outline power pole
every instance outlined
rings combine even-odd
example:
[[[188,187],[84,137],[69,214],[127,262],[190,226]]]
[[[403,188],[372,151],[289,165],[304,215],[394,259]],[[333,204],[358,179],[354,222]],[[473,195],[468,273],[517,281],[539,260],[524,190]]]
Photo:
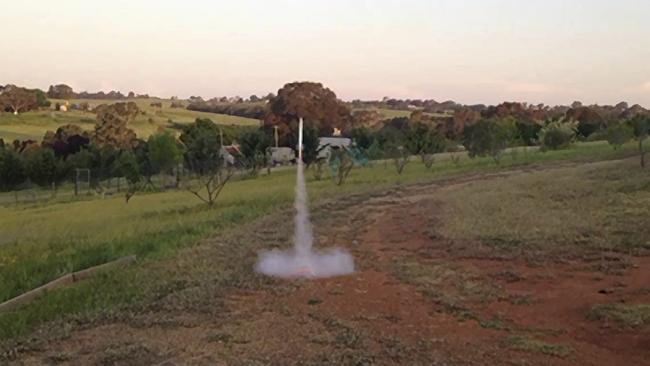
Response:
[[[275,147],[278,148],[278,126],[276,125],[273,126],[274,130],[274,135],[275,143]]]

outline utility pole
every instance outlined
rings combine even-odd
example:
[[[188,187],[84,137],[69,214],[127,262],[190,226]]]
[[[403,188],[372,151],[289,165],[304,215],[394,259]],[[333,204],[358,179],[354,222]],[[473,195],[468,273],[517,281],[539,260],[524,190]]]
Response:
[[[276,125],[273,126],[274,130],[274,133],[275,147],[278,148],[278,126]]]
[[[299,119],[299,130],[298,149],[298,157],[300,162],[302,162],[302,155],[303,135],[303,120],[301,116]]]

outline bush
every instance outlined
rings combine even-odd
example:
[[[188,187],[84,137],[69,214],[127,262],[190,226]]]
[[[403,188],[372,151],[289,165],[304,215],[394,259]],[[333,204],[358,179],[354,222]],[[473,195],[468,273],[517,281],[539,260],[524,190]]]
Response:
[[[630,140],[633,136],[633,132],[632,127],[625,123],[615,123],[607,127],[605,131],[605,136],[610,145],[617,149],[626,142]]]
[[[39,148],[28,153],[25,160],[25,165],[28,178],[33,182],[41,186],[47,186],[58,183],[64,180],[68,172],[66,165],[56,157],[54,151],[50,148]]]
[[[496,119],[482,119],[474,124],[465,128],[463,144],[467,150],[470,157],[481,156],[490,156],[498,163],[502,152],[509,144],[513,135],[515,135],[511,129],[511,124],[505,124]]]
[[[539,133],[542,128],[541,124],[533,121],[517,121],[516,126],[518,133],[520,139],[522,143],[528,146],[535,145],[538,140]]]
[[[410,153],[420,156],[424,165],[429,169],[433,163],[433,154],[443,152],[447,145],[446,139],[440,134],[436,128],[427,124],[419,122],[411,126],[408,131],[406,137],[406,146]]]
[[[239,138],[240,146],[240,150],[245,160],[246,165],[250,170],[250,175],[252,176],[256,175],[259,169],[266,165],[268,160],[267,153],[268,149],[271,145],[271,138],[261,130],[244,132]]]
[[[565,149],[569,147],[576,137],[577,129],[577,122],[571,121],[564,121],[560,120],[551,122],[541,129],[539,134],[540,146],[541,151]]]
[[[370,129],[366,127],[362,126],[358,127],[352,129],[346,133],[346,136],[352,139],[358,148],[365,150],[369,149],[375,140]]]
[[[15,189],[27,179],[26,175],[24,162],[21,156],[17,153],[8,149],[0,148],[0,190],[5,191],[10,191]]]
[[[147,157],[154,173],[168,173],[182,161],[182,155],[183,153],[175,137],[169,132],[165,131],[151,135],[147,141],[148,155]]]

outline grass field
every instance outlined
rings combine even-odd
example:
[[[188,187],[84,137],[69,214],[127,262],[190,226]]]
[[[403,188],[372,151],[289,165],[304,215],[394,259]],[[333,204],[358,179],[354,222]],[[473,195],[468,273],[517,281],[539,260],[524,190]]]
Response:
[[[139,137],[146,137],[161,128],[171,128],[169,121],[177,123],[187,123],[192,122],[197,118],[209,118],[218,124],[233,125],[246,125],[255,126],[260,124],[258,120],[235,116],[186,110],[182,108],[170,108],[171,100],[147,98],[130,100],[69,100],[70,103],[78,103],[87,102],[92,107],[102,104],[129,101],[134,101],[146,114],[137,116],[129,125],[136,132]],[[40,141],[47,130],[55,131],[57,127],[66,124],[76,124],[87,130],[93,129],[95,125],[95,114],[91,112],[75,111],[60,112],[54,111],[54,103],[63,101],[51,100],[52,106],[50,110],[31,111],[17,115],[10,113],[0,113],[0,137],[6,141],[31,139]],[[160,108],[149,106],[153,102],[161,102],[164,107]]]
[[[139,253],[140,259],[134,267],[105,274],[51,293],[16,312],[0,314],[0,346],[6,359],[37,363],[157,364],[166,360],[236,364],[504,364],[547,364],[552,365],[637,363],[648,353],[635,342],[647,334],[650,293],[647,282],[648,218],[644,210],[650,202],[649,171],[640,169],[631,144],[616,152],[605,144],[580,144],[567,151],[505,155],[500,168],[488,159],[462,160],[458,167],[441,155],[431,171],[413,161],[399,177],[391,164],[377,163],[371,168],[355,169],[346,185],[339,187],[328,181],[308,181],[317,241],[322,246],[344,245],[353,252],[358,273],[344,278],[318,281],[276,281],[256,275],[251,269],[258,249],[290,246],[292,225],[293,171],[285,169],[257,179],[232,182],[216,208],[209,211],[183,191],[137,195],[127,206],[120,197],[76,202],[9,205],[0,210],[0,230],[14,235],[0,247],[4,275],[21,271],[20,263],[33,272],[21,275],[21,279],[42,276],[35,267],[63,272],[123,254]]]
[[[409,110],[401,110],[382,108],[376,109],[378,108],[370,108],[375,110],[381,114],[384,118],[389,119],[401,117],[409,117],[413,111]],[[425,115],[439,117],[445,117],[449,115],[447,115],[440,113],[431,113],[425,112]]]
[[[127,205],[121,197],[79,201],[69,201],[6,205],[0,209],[0,230],[3,234],[0,243],[0,300],[5,300],[68,272],[105,262],[123,255],[137,254],[142,263],[169,257],[180,248],[191,246],[207,235],[215,235],[271,212],[281,213],[293,200],[293,170],[281,170],[268,176],[264,175],[256,179],[236,181],[226,187],[215,209],[209,210],[187,192],[179,191],[138,195]],[[440,156],[430,171],[418,162],[411,162],[400,177],[390,163],[377,163],[371,168],[355,169],[346,184],[339,187],[328,181],[309,181],[310,196],[316,200],[326,197],[339,196],[361,191],[380,190],[394,185],[427,181],[472,172],[494,171],[518,165],[547,164],[558,161],[577,161],[607,159],[631,155],[635,151],[632,144],[614,152],[606,143],[577,144],[573,149],[544,153],[535,152],[505,155],[500,166],[496,166],[491,159],[464,159],[457,165],[451,162],[446,155]],[[113,276],[89,281],[51,294],[20,310],[7,314],[0,314],[0,338],[10,339],[45,321],[58,318],[63,314],[96,314],[156,297],[169,290],[169,283],[159,283],[154,274],[136,269]],[[132,276],[139,278],[134,282],[127,279]],[[292,219],[287,216],[286,222],[289,227]]]

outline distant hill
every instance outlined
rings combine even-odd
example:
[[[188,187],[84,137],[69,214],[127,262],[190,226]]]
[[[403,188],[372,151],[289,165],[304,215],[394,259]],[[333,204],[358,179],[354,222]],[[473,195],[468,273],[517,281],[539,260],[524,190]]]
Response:
[[[6,141],[30,139],[40,141],[48,130],[54,131],[61,125],[72,124],[77,125],[85,130],[93,129],[96,121],[93,109],[100,104],[109,104],[125,101],[121,99],[71,99],[67,100],[59,99],[50,99],[51,104],[50,108],[34,110],[16,115],[9,113],[0,113],[0,138]],[[171,108],[172,102],[190,104],[186,101],[154,98],[135,98],[128,100],[135,102],[142,111],[129,125],[137,133],[138,137],[146,137],[160,129],[174,129],[176,125],[193,122],[197,118],[209,118],[218,124],[231,125],[243,125],[256,126],[260,124],[259,120],[248,118],[207,112],[193,111],[182,108]],[[67,111],[55,111],[56,103],[66,106]],[[89,104],[87,110],[80,110],[79,106],[85,103]]]

